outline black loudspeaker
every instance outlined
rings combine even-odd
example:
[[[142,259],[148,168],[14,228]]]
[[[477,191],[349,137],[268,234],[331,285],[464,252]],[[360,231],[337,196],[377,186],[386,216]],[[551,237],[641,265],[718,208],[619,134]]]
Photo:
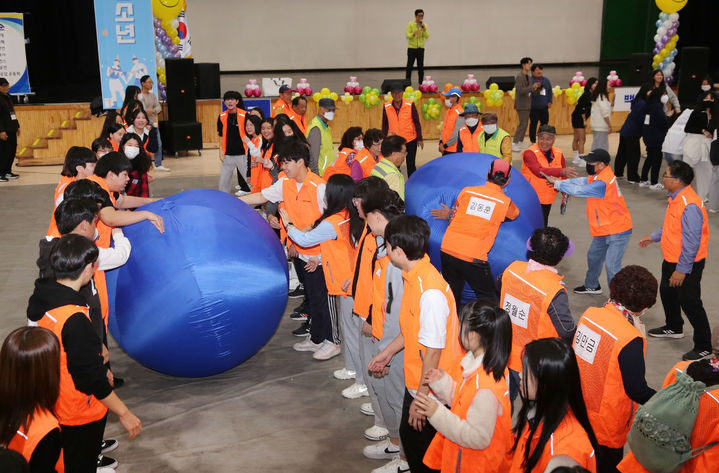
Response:
[[[678,98],[682,106],[693,106],[696,102],[697,97],[700,91],[701,81],[708,75],[709,52],[709,47],[684,47],[681,51],[681,66],[678,73]]]
[[[168,153],[175,154],[180,151],[197,150],[201,150],[203,146],[202,139],[202,127],[201,123],[195,122],[183,122],[159,121],[159,128],[162,139],[163,153]]]
[[[219,63],[195,63],[195,73],[196,95],[197,99],[217,99],[221,98],[220,85],[220,68]]]
[[[166,70],[166,91],[169,120],[173,122],[196,122],[195,72],[193,59],[179,59],[174,58],[165,60]]]
[[[391,91],[392,86],[397,83],[401,84],[403,89],[411,85],[411,81],[406,79],[385,79],[381,85],[381,93],[384,94]]]
[[[629,59],[629,74],[623,82],[623,86],[640,86],[644,83],[650,80],[652,60],[652,56],[648,53],[641,52],[639,53],[633,53]]]
[[[515,77],[511,76],[490,76],[487,80],[485,84],[487,89],[489,89],[491,83],[497,83],[499,90],[505,91],[510,91],[514,88],[515,84]]]

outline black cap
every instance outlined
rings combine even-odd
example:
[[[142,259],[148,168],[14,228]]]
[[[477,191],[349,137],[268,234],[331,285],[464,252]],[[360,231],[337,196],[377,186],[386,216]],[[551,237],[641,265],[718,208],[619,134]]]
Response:
[[[391,84],[390,92],[400,91],[404,91],[404,85],[402,81],[396,81]]]
[[[7,79],[3,77],[0,77],[0,86],[9,85],[9,83]]]
[[[584,157],[586,163],[592,163],[601,162],[608,165],[611,161],[611,157],[609,153],[603,149],[599,148],[592,151]]]
[[[335,110],[336,108],[335,102],[333,99],[329,98],[323,98],[319,100],[318,105],[320,107],[327,108],[325,109],[331,110]]]
[[[556,135],[556,129],[554,126],[550,125],[541,125],[537,131],[537,135],[544,133],[554,135]]]
[[[289,86],[285,84],[284,84],[280,86],[279,91],[280,94],[287,92],[294,92],[294,90]]]

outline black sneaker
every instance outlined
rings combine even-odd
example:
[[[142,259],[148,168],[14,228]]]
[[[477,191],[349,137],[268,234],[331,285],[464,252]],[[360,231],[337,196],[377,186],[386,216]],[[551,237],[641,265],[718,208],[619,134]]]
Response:
[[[297,321],[306,321],[309,319],[309,315],[307,314],[308,313],[296,311],[289,315],[291,319]]]
[[[118,461],[110,457],[105,456],[101,454],[98,457],[97,464],[97,468],[116,468],[118,465]]]
[[[11,172],[5,174],[5,178],[8,179],[16,179],[20,177],[19,175]]]
[[[309,321],[304,321],[301,326],[294,330],[292,332],[293,335],[299,337],[304,337],[310,334],[309,325]]]
[[[0,182],[8,182],[9,180],[3,176],[0,176]]]
[[[118,441],[114,439],[106,439],[101,442],[101,453],[104,454],[111,451],[115,450],[119,445]]]
[[[698,351],[693,349],[682,356],[682,360],[687,361],[691,361],[700,360],[707,357],[713,353],[710,351],[704,350]]]
[[[660,327],[648,330],[647,333],[650,336],[658,338],[672,338],[679,339],[684,337],[683,331],[675,331],[665,326]]]
[[[292,298],[296,298],[303,297],[305,293],[304,294],[304,289],[302,285],[297,286],[294,290],[293,290],[289,292],[289,297]]]
[[[594,294],[592,295],[602,294],[602,292],[601,285],[594,289],[585,287],[583,284],[582,286],[576,287],[573,290],[574,293],[581,294]]]

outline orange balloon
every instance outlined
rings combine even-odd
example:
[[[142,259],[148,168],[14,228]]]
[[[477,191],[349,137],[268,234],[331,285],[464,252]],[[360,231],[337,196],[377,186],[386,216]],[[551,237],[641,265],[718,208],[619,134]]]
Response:
[[[450,89],[454,87],[454,85],[450,83],[446,83],[444,87],[444,92],[448,92]]]

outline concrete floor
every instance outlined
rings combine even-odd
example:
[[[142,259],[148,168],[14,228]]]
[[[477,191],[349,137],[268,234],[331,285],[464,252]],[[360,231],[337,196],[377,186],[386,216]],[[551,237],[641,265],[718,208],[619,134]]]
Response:
[[[120,439],[120,448],[110,455],[119,460],[118,472],[214,472],[221,471],[268,472],[312,472],[325,471],[367,472],[383,463],[363,458],[361,450],[366,443],[361,432],[372,424],[372,419],[359,413],[359,405],[366,400],[344,400],[339,391],[350,383],[332,379],[332,371],[342,366],[342,356],[326,362],[313,361],[308,353],[295,353],[289,346],[299,339],[288,333],[298,325],[285,316],[276,334],[256,356],[230,371],[207,379],[185,379],[169,377],[144,368],[129,357],[112,341],[110,348],[114,368],[127,382],[117,393],[143,421],[144,430],[137,439],[128,441],[116,417],[110,414],[106,436]],[[0,339],[23,323],[26,306],[36,274],[37,241],[43,236],[47,225],[52,193],[59,168],[20,168],[21,180],[0,188]],[[623,264],[642,264],[659,276],[661,256],[658,244],[641,251],[637,245],[638,239],[662,223],[666,202],[665,193],[642,189],[623,183],[622,187],[634,219],[634,233]],[[174,172],[160,175],[152,186],[155,195],[164,196],[195,187],[216,188],[218,164],[215,150],[208,150],[202,157],[168,159],[166,163]],[[585,255],[590,241],[582,199],[572,199],[565,216],[553,211],[549,223],[563,229],[575,241],[576,251],[559,267],[568,288],[582,284],[586,265]],[[693,345],[689,336],[679,340],[648,339],[647,375],[650,385],[658,387],[669,368]],[[712,263],[718,250],[719,216],[711,215],[709,261],[704,274],[704,301],[712,326],[718,323],[719,293],[715,292],[719,278],[719,267]],[[602,305],[608,296],[569,295],[572,309],[577,318],[589,305]],[[644,317],[649,328],[662,324],[663,313],[659,302]],[[436,142],[429,142],[419,157],[419,164],[435,157]],[[568,151],[570,137],[561,136],[556,143]],[[616,149],[616,136],[612,134],[611,149]],[[287,312],[297,304],[297,300],[290,300]]]

